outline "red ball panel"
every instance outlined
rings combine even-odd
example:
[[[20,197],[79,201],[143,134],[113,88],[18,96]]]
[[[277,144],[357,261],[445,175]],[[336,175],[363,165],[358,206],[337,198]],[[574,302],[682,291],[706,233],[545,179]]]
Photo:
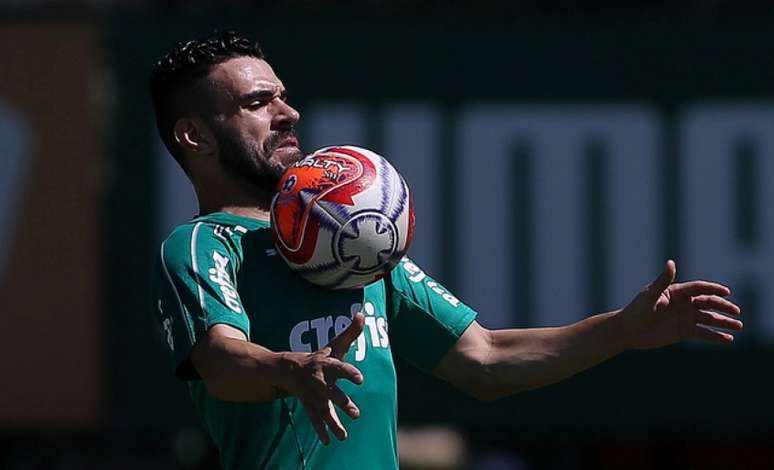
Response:
[[[315,221],[312,212],[316,203],[322,201],[352,206],[354,202],[352,197],[372,185],[376,177],[376,169],[369,159],[355,150],[345,148],[335,147],[299,161],[287,170],[278,184],[278,192],[272,212],[275,240],[278,247],[289,261],[298,264],[304,264],[312,258],[317,241],[318,232],[320,228],[319,221]]]

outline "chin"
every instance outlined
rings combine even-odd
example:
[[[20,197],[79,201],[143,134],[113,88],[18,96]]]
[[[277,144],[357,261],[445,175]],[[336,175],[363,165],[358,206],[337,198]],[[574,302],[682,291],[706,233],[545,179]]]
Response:
[[[283,170],[300,160],[304,157],[300,149],[296,147],[283,147],[275,150],[272,154],[272,159],[279,164],[279,165]]]

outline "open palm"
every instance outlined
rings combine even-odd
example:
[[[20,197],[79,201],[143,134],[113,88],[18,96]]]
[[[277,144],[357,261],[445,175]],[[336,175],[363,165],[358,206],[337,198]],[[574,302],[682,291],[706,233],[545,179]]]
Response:
[[[629,347],[642,349],[660,347],[686,340],[694,339],[717,343],[731,343],[734,339],[733,335],[720,329],[739,331],[743,326],[742,322],[735,318],[740,315],[740,307],[725,298],[731,293],[729,288],[719,283],[701,280],[675,283],[676,269],[675,263],[670,259],[661,275],[641,292],[622,312],[625,323],[625,336]]]

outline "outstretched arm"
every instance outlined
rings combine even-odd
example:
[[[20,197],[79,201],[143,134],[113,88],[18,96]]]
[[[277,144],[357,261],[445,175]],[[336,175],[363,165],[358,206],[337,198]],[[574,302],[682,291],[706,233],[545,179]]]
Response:
[[[674,262],[668,261],[663,273],[640,293],[623,309],[590,317],[570,325],[552,328],[488,330],[474,322],[435,368],[433,373],[479,399],[489,400],[554,383],[595,365],[627,349],[642,349],[659,347],[690,339],[722,343],[732,343],[733,335],[716,329],[742,330],[742,322],[726,315],[739,316],[740,307],[725,299],[731,292],[726,286],[701,280],[674,284],[676,269]]]
[[[334,404],[355,420],[360,414],[358,407],[336,384],[337,379],[344,379],[360,385],[364,377],[358,369],[343,360],[351,344],[363,331],[364,317],[360,313],[353,317],[351,324],[325,347],[312,353],[276,352],[250,342],[240,330],[226,325],[214,325],[192,351],[191,361],[204,382],[209,394],[218,399],[226,401],[268,401],[289,395],[298,397],[306,410],[322,442],[327,445],[330,441],[326,426],[342,441],[348,436],[334,408]]]

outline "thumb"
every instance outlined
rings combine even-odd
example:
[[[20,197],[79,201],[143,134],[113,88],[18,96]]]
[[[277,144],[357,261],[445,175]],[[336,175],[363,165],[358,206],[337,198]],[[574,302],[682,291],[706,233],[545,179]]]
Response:
[[[358,337],[363,331],[365,322],[365,318],[363,314],[358,312],[352,318],[351,324],[347,328],[334,338],[333,338],[329,344],[332,350],[332,354],[337,357],[342,358],[347,352],[350,346]]]
[[[648,297],[654,302],[656,302],[664,291],[673,283],[676,277],[676,266],[674,261],[670,259],[666,263],[664,270],[646,289]]]

